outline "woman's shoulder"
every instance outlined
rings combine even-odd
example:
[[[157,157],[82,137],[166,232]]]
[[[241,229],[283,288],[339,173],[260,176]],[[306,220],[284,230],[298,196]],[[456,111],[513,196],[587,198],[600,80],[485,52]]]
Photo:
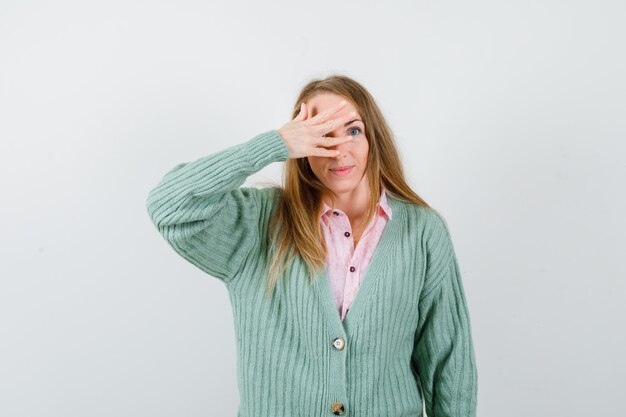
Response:
[[[271,186],[266,186],[255,188],[257,194],[258,193],[259,198],[266,200],[268,204],[274,203],[278,200],[281,195],[283,190],[281,186],[277,185],[269,185]]]
[[[265,212],[269,208],[270,212],[277,205],[283,189],[278,185],[273,184],[271,185],[259,185],[243,187],[238,188],[238,192],[242,193],[253,198],[258,209]]]
[[[396,199],[396,204],[404,210],[406,211],[407,223],[410,228],[423,236],[444,234],[448,234],[448,227],[444,216],[436,209],[431,206],[426,206],[407,201]]]
[[[276,184],[270,183],[263,183],[261,184],[256,184],[248,186],[243,186],[238,188],[238,191],[253,195],[258,198],[266,198],[273,199],[278,197],[282,191],[282,187]]]

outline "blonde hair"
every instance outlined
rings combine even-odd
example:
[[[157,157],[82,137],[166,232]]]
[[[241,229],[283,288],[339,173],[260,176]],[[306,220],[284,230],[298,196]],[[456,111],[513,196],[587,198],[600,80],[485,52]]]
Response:
[[[316,176],[309,166],[307,157],[286,160],[283,175],[284,187],[278,187],[278,202],[268,225],[267,241],[268,255],[271,259],[269,270],[266,297],[271,294],[277,281],[283,274],[289,263],[295,256],[299,256],[305,263],[309,276],[309,283],[324,268],[327,248],[324,240],[320,223],[320,218],[323,206],[321,197],[323,193],[334,195]],[[359,83],[348,76],[335,74],[322,79],[315,79],[308,82],[302,89],[293,108],[292,120],[299,114],[301,102],[306,102],[318,93],[331,93],[347,98],[357,110],[365,126],[365,132],[369,146],[366,174],[370,188],[370,200],[363,224],[368,225],[374,214],[383,187],[390,196],[422,206],[431,207],[418,195],[412,190],[405,179],[398,150],[394,142],[393,134],[371,94]]]

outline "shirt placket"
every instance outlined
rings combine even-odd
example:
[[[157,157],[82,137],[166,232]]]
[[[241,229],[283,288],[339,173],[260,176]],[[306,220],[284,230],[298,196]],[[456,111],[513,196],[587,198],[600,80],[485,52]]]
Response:
[[[343,226],[344,230],[348,230],[349,234],[344,236],[348,238],[352,235],[352,239],[346,239],[343,243],[344,252],[349,254],[349,262],[345,263],[348,265],[343,294],[341,319],[344,320],[352,303],[358,290],[362,276],[362,266],[361,262],[363,258],[361,254],[365,247],[361,243],[365,240],[378,219],[378,214],[375,215],[366,228],[361,236],[359,244],[354,248],[352,232],[350,223],[346,216],[342,216]]]

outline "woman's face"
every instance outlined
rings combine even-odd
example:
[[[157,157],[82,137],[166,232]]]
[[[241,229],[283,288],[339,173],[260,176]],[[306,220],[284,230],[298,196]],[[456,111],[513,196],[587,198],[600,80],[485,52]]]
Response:
[[[349,100],[343,108],[332,115],[331,119],[346,115],[354,111],[357,115],[351,118],[346,126],[341,126],[330,132],[326,133],[326,137],[339,137],[347,135],[352,135],[354,140],[324,148],[328,149],[336,149],[340,151],[340,155],[332,157],[307,156],[311,169],[322,183],[336,194],[349,193],[356,191],[366,191],[367,184],[366,167],[368,157],[369,145],[365,132],[365,126],[358,112]],[[344,97],[331,93],[319,93],[306,102],[308,111],[308,118],[312,117],[321,112],[336,106]],[[335,170],[341,167],[350,167],[346,170]]]

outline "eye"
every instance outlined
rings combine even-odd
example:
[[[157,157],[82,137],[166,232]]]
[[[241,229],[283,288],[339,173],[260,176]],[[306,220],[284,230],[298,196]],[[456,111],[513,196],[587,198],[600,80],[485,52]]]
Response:
[[[361,129],[357,127],[352,127],[354,128],[351,128],[347,131],[350,132],[356,130],[360,133],[361,133]],[[359,133],[347,133],[352,136],[355,136]]]

